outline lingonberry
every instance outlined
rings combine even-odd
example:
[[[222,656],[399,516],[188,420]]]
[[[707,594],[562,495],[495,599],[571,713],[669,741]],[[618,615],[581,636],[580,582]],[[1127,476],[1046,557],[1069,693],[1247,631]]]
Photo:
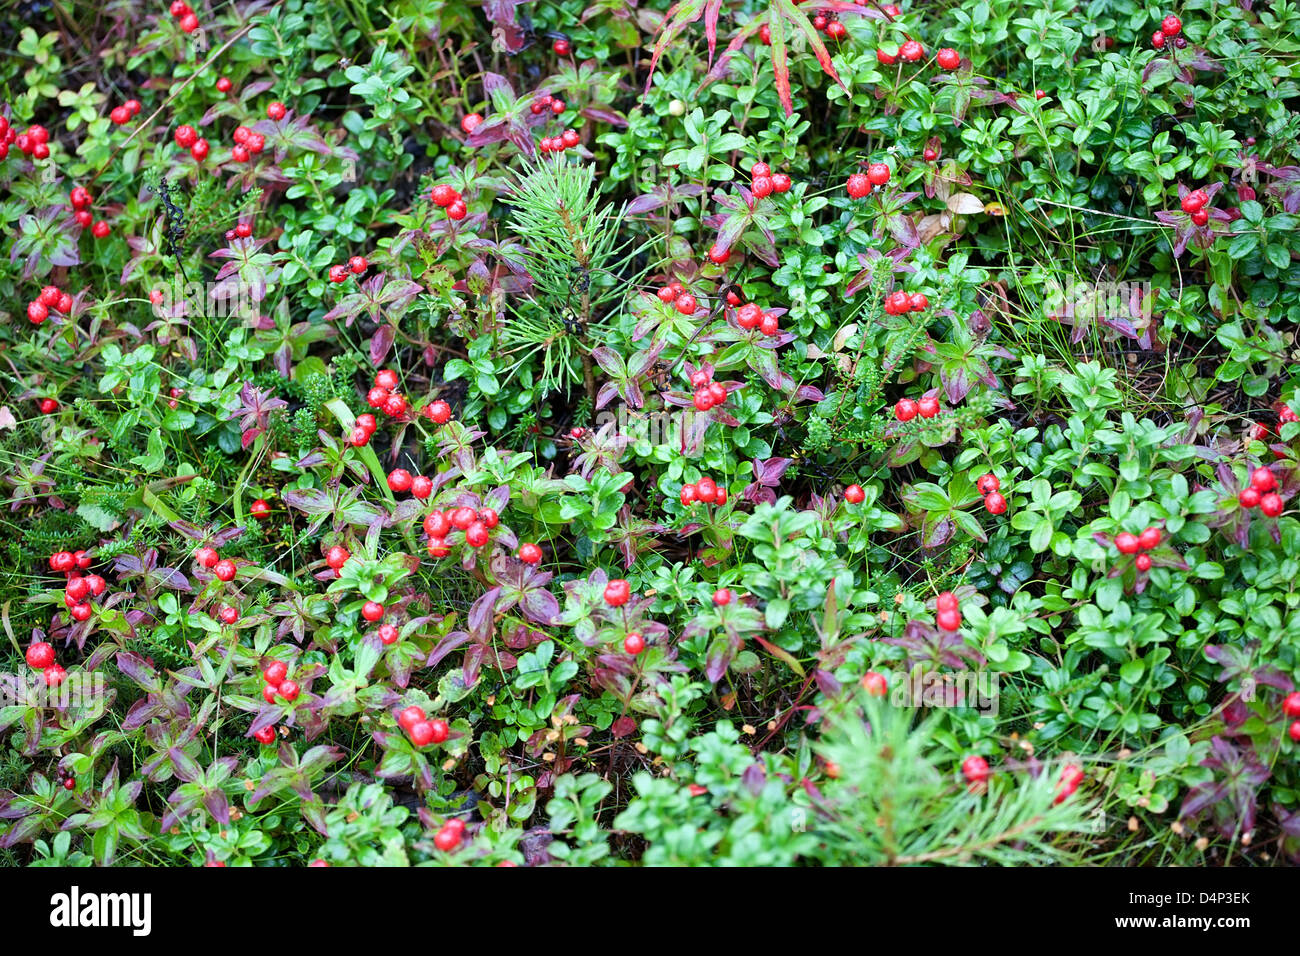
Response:
[[[433,491],[433,482],[429,477],[422,475],[418,475],[413,477],[410,490],[411,495],[417,499],[422,500],[429,498]]]
[[[195,145],[199,138],[196,129],[189,125],[182,125],[176,129],[174,136],[174,140],[178,147],[185,149],[189,149]]]
[[[936,55],[936,61],[939,67],[948,71],[956,70],[960,64],[960,56],[955,49],[949,48],[941,48]]]
[[[1181,32],[1182,26],[1181,20],[1176,15],[1168,15],[1162,21],[1161,28],[1166,36],[1176,36]]]
[[[571,52],[571,45],[568,39],[562,38],[557,38],[552,45],[553,52],[559,56],[568,56]]]
[[[849,196],[855,199],[867,196],[871,190],[871,185],[866,175],[860,173],[856,173],[849,176],[846,185],[846,189]]]
[[[882,186],[889,181],[891,174],[889,166],[884,163],[874,163],[869,166],[866,174],[869,182],[874,186]]]
[[[732,592],[727,588],[718,588],[713,594],[712,599],[714,606],[724,607],[730,604],[732,600]]]
[[[91,230],[93,238],[102,239],[106,237],[110,234],[110,225],[106,222],[101,220],[94,223]]]
[[[917,402],[918,414],[923,418],[931,418],[936,416],[939,412],[940,408],[938,399],[934,396],[924,396]]]
[[[1260,511],[1265,515],[1269,517],[1278,517],[1283,513],[1284,505],[1282,498],[1277,493],[1271,492],[1261,496],[1259,504]]]
[[[1135,567],[1140,572],[1145,572],[1149,571],[1152,565],[1152,560],[1150,556],[1146,554],[1139,554],[1135,560]]]
[[[1007,502],[1004,496],[997,492],[991,492],[985,496],[984,503],[986,510],[993,515],[1002,515],[1007,509]]]
[[[543,556],[541,548],[537,545],[533,543],[525,543],[520,545],[517,554],[518,559],[523,562],[529,564],[539,564]]]
[[[256,499],[250,505],[249,511],[251,516],[256,519],[263,520],[269,517],[271,512],[271,508],[268,502],[264,499]]]
[[[273,726],[269,726],[260,729],[253,734],[254,738],[264,745],[269,745],[273,743],[275,739],[275,730]]]
[[[976,483],[977,490],[982,494],[986,495],[996,491],[1000,490],[1000,480],[992,473],[987,473],[979,477]]]
[[[350,553],[346,548],[336,545],[329,548],[326,554],[326,562],[329,567],[336,571],[341,570],[350,557]]]
[[[644,649],[645,643],[641,634],[633,632],[627,635],[623,641],[623,645],[625,652],[632,656],[638,656]]]
[[[232,581],[236,574],[236,567],[233,562],[227,559],[223,559],[216,564],[212,569],[215,576],[221,581],[226,582]]]
[[[378,622],[384,615],[385,610],[383,605],[375,601],[366,601],[361,610],[362,617],[367,621],[373,623]]]
[[[925,54],[924,48],[918,41],[910,40],[903,44],[900,48],[899,54],[904,61],[913,62],[921,60]]]
[[[1250,485],[1262,494],[1272,491],[1277,487],[1276,477],[1272,471],[1266,467],[1260,467],[1254,469],[1251,474]]]
[[[1238,494],[1238,501],[1242,507],[1249,509],[1259,506],[1261,499],[1261,493],[1253,487],[1247,486]]]
[[[851,484],[845,488],[844,496],[847,502],[851,504],[861,504],[865,499],[865,492],[861,485],[855,484]]]
[[[679,313],[689,316],[694,314],[697,310],[698,305],[696,297],[689,293],[683,293],[677,297],[674,302],[674,306]]]
[[[1158,546],[1162,539],[1162,530],[1156,527],[1148,527],[1141,532],[1139,536],[1139,543],[1142,550],[1150,550]]]
[[[391,623],[382,625],[377,632],[379,638],[382,644],[386,645],[390,645],[394,643],[399,639],[400,633],[399,629]]]
[[[917,416],[919,409],[917,402],[911,399],[903,398],[898,401],[894,407],[895,418],[903,423],[913,419]]]
[[[1128,532],[1121,532],[1115,536],[1114,542],[1116,547],[1120,554],[1127,555],[1136,554],[1140,548],[1140,541],[1138,537]]]
[[[888,684],[886,677],[881,673],[873,671],[868,671],[860,680],[860,684],[863,689],[869,696],[878,697],[884,697],[887,692]]]

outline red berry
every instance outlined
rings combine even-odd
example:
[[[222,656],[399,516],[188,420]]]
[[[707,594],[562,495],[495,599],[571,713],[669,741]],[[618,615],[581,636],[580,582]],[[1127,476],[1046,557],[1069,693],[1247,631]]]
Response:
[[[192,157],[197,161],[203,161],[207,156],[209,152],[209,145],[206,139],[199,138],[190,149]]]
[[[49,309],[38,300],[32,300],[27,307],[27,314],[30,321],[35,324],[42,324],[48,317],[49,313]]]
[[[478,519],[488,530],[496,528],[499,524],[499,514],[495,509],[489,508],[481,508],[478,513]]]
[[[242,145],[246,143],[253,132],[248,127],[241,125],[236,127],[232,134],[232,139],[234,143]]]
[[[762,334],[766,336],[771,336],[776,335],[779,331],[779,320],[775,315],[767,313],[762,316],[759,325],[759,329]]]
[[[231,155],[232,161],[239,163],[249,162],[250,157],[250,152],[245,146],[239,145],[232,146]]]
[[[1300,717],[1300,692],[1292,692],[1283,700],[1283,713],[1288,717]]]
[[[986,782],[990,775],[990,770],[987,761],[981,756],[974,755],[968,757],[962,762],[961,769],[966,781],[972,784],[980,784]]]
[[[195,14],[191,13],[182,17],[179,22],[179,26],[182,31],[186,33],[192,33],[199,28],[199,20]]]
[[[1266,467],[1260,467],[1254,469],[1251,475],[1250,485],[1262,494],[1274,490],[1277,486],[1276,477],[1272,471]]]
[[[287,663],[277,660],[271,663],[263,670],[262,675],[264,682],[268,685],[277,688],[282,684],[287,677],[288,671]]]
[[[106,590],[106,582],[100,575],[88,575],[85,580],[89,583],[92,595],[97,596],[101,595]]]
[[[382,644],[386,645],[390,645],[394,643],[399,639],[400,633],[399,629],[393,624],[384,624],[378,630],[378,635]]]
[[[693,315],[697,309],[698,304],[696,298],[689,293],[684,293],[676,298],[674,305],[678,312],[684,315]]]
[[[233,230],[236,236],[242,238],[249,238],[252,234],[252,224],[247,222],[238,222]]]
[[[919,42],[909,40],[903,44],[900,48],[899,54],[904,61],[913,62],[921,60],[925,54],[924,48]]]
[[[723,264],[728,261],[730,254],[729,250],[716,243],[714,243],[710,248],[708,252],[708,257],[714,264]]]
[[[410,737],[412,741],[416,746],[421,748],[426,746],[432,742],[434,734],[433,730],[429,722],[425,721],[421,721],[411,726],[408,731]]]
[[[1208,193],[1203,189],[1199,188],[1188,193],[1181,201],[1181,207],[1183,211],[1190,214],[1199,211],[1208,204],[1209,200]]]
[[[1300,742],[1300,720],[1299,720],[1292,723],[1289,728],[1289,735],[1293,741]]]
[[[729,605],[732,600],[732,592],[727,588],[719,588],[714,593],[712,597],[713,605],[723,607]]]
[[[882,48],[878,48],[877,53],[877,60],[882,65],[891,65],[895,63],[898,56],[897,52],[893,53],[889,53]]]
[[[559,56],[566,56],[570,55],[571,49],[570,43],[567,39],[559,38],[554,41],[553,46],[553,52]]]
[[[1140,541],[1138,537],[1128,532],[1122,532],[1115,536],[1114,542],[1116,547],[1120,554],[1129,555],[1137,553],[1140,547]]]
[[[448,556],[451,552],[451,548],[445,543],[445,539],[440,536],[430,536],[427,548],[431,557],[436,558],[442,558]]]
[[[936,610],[940,611],[949,610],[957,610],[959,607],[959,600],[953,592],[949,591],[943,591],[936,595],[935,602]]]
[[[623,645],[625,652],[632,656],[638,656],[644,649],[645,643],[643,637],[638,633],[633,632],[627,635],[624,640]]]
[[[189,125],[182,125],[176,129],[174,136],[174,140],[178,147],[185,149],[189,149],[195,145],[199,138],[196,129]]]
[[[865,175],[858,173],[849,176],[846,185],[847,192],[850,197],[855,199],[864,197],[870,193],[870,182]]]
[[[868,167],[867,178],[870,183],[875,186],[882,186],[890,180],[891,172],[889,166],[884,163],[873,163]]]
[[[1171,37],[1177,35],[1181,32],[1182,26],[1181,20],[1176,15],[1168,15],[1162,20],[1161,27],[1164,34]]]
[[[461,128],[467,134],[471,134],[483,121],[482,115],[478,113],[469,113],[461,121]]]
[[[451,409],[447,402],[440,400],[436,400],[428,406],[427,416],[437,424],[445,424],[451,419]]]
[[[108,223],[102,220],[94,223],[91,231],[94,238],[98,239],[102,239],[106,237],[110,234],[110,227]]]
[[[439,207],[446,207],[459,198],[459,194],[455,189],[448,185],[444,184],[440,184],[433,187],[431,194],[432,201]]]
[[[769,23],[763,23],[759,29],[759,37],[761,42],[765,45],[771,45],[771,33]]]
[[[224,606],[219,611],[217,617],[224,623],[228,625],[233,625],[239,620],[239,613],[234,607]]]
[[[90,591],[90,587],[88,581],[82,577],[69,578],[65,589],[65,593],[68,598],[75,602],[81,601],[89,595]]]
[[[987,495],[993,492],[1000,490],[1000,480],[992,473],[986,473],[979,478],[976,483],[977,490],[982,494]]]
[[[766,177],[770,177],[772,172],[769,164],[759,161],[752,165],[750,171],[751,178]]]
[[[51,644],[44,642],[38,642],[30,645],[26,653],[26,661],[31,668],[43,671],[55,663],[55,651]]]
[[[1148,554],[1139,554],[1135,560],[1135,567],[1140,572],[1145,572],[1149,571],[1152,565],[1152,560]]]
[[[827,35],[833,39],[842,40],[847,34],[847,28],[843,22],[838,20],[834,20],[829,23],[826,28]]]
[[[417,706],[413,705],[407,707],[400,711],[397,720],[398,724],[405,730],[409,731],[415,724],[426,721],[426,715],[424,710]]]
[[[560,138],[563,146],[570,149],[578,146],[580,142],[580,135],[575,129],[566,129]]]
[[[366,601],[361,610],[362,617],[367,621],[372,623],[377,622],[384,616],[385,610],[383,605],[375,601]]]
[[[232,88],[232,81],[226,77],[219,77],[215,83],[216,90],[221,93],[228,93]]]
[[[196,551],[194,556],[196,561],[202,566],[209,569],[214,568],[220,559],[217,551],[210,547],[201,547]]]
[[[76,211],[74,218],[83,229],[88,228],[92,225],[93,217],[92,213],[87,209],[80,209]]]
[[[46,685],[50,687],[60,686],[66,678],[67,674],[65,669],[58,664],[54,664],[44,670],[42,674],[43,679]]]
[[[431,537],[444,537],[450,532],[452,525],[447,515],[440,511],[435,511],[426,516],[423,525],[425,532]]]
[[[869,696],[882,697],[886,694],[888,685],[885,676],[875,671],[869,671],[861,677],[860,684]]]
[[[271,704],[275,704],[278,691],[278,685],[265,684],[262,690],[262,695],[266,703]]]
[[[461,841],[461,831],[457,829],[449,829],[444,827],[435,834],[434,843],[437,848],[445,852],[449,852],[457,848]]]
[[[268,502],[264,499],[256,499],[250,505],[250,515],[256,519],[262,520],[268,518],[271,512],[271,508]]]
[[[467,530],[474,522],[478,520],[476,512],[472,508],[466,507],[460,507],[453,510],[450,515],[450,520],[453,527],[462,530]]]
[[[284,104],[278,101],[275,101],[267,105],[266,114],[268,118],[274,121],[280,121],[285,117],[287,110]]]
[[[792,187],[792,181],[790,176],[784,173],[776,173],[772,175],[773,190],[777,193],[787,193]]]
[[[417,499],[424,500],[431,496],[433,489],[433,482],[429,477],[421,475],[417,475],[412,480],[410,491],[411,495]]]
[[[865,500],[865,493],[863,488],[857,484],[851,484],[846,488],[844,493],[846,501],[852,504],[859,504]]]
[[[275,730],[273,726],[269,726],[261,729],[254,733],[254,738],[264,745],[269,745],[273,743],[275,739]]]
[[[117,125],[123,125],[130,121],[131,115],[125,107],[120,106],[113,108],[110,112],[110,118],[111,122]]]
[[[737,324],[744,329],[752,329],[758,327],[761,323],[763,315],[762,309],[755,303],[750,302],[743,305],[737,310]]]
[[[718,490],[716,483],[713,479],[706,476],[700,479],[695,485],[697,498],[700,502],[708,504],[715,503]]]
[[[349,435],[349,443],[355,447],[363,447],[369,443],[372,432],[361,426],[356,426]]]
[[[940,630],[947,632],[954,632],[960,629],[962,619],[959,611],[955,609],[948,609],[937,612],[936,623]]]
[[[623,579],[614,579],[609,581],[604,591],[604,598],[607,604],[614,607],[618,607],[626,604],[630,597],[630,587],[627,581]]]
[[[401,417],[407,411],[408,405],[405,398],[400,394],[393,392],[386,398],[382,407],[382,411],[387,415],[394,418]]]
[[[543,557],[541,549],[538,545],[531,543],[525,543],[520,545],[517,555],[520,561],[529,564],[538,564]]]
[[[1263,495],[1260,500],[1259,506],[1262,513],[1269,517],[1278,517],[1283,513],[1284,505],[1282,498],[1276,493],[1269,493]]]
[[[1139,544],[1142,550],[1150,550],[1158,546],[1162,539],[1162,530],[1156,527],[1148,527],[1142,531],[1139,537]]]
[[[431,739],[433,743],[441,743],[448,739],[450,732],[449,726],[445,720],[436,718],[428,721],[430,727],[432,731],[432,737]]]
[[[236,568],[233,562],[229,560],[221,560],[214,566],[213,571],[216,577],[223,582],[229,582],[236,576]]]
[[[388,474],[387,479],[388,488],[396,493],[405,492],[409,490],[412,484],[413,478],[409,471],[402,469],[395,469]]]
[[[82,209],[91,205],[92,199],[91,195],[85,187],[77,186],[72,189],[70,195],[70,200],[74,209]]]
[[[991,492],[984,498],[984,504],[988,512],[994,515],[1002,515],[1007,509],[1007,503],[1005,497],[998,492]]]
[[[488,543],[490,535],[488,530],[483,523],[475,520],[465,532],[466,541],[471,547],[480,548],[484,546]]]
[[[1249,509],[1259,506],[1261,499],[1261,495],[1259,491],[1253,487],[1247,486],[1238,494],[1238,501],[1243,508]]]
[[[936,416],[939,412],[940,408],[938,399],[933,396],[924,396],[917,402],[918,414],[923,418],[931,418]]]
[[[910,399],[905,398],[899,400],[894,407],[895,415],[898,421],[905,422],[910,421],[916,417],[919,410],[917,402]]]
[[[753,179],[751,185],[751,191],[756,198],[763,198],[771,194],[774,188],[771,178],[767,176],[760,176]]]
[[[951,71],[957,69],[960,64],[960,55],[953,48],[942,48],[937,52],[936,61],[939,67],[945,70]]]
[[[918,312],[928,309],[929,305],[928,298],[922,293],[913,293],[909,298],[909,307],[910,311]]]
[[[457,199],[447,206],[447,214],[450,219],[458,221],[464,219],[467,215],[467,206],[463,200]]]

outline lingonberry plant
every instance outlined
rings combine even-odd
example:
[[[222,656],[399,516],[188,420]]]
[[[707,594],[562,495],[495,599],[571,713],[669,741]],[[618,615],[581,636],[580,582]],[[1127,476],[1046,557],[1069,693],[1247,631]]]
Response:
[[[0,862],[46,860],[194,865],[984,863],[1269,864],[1300,862],[1300,648],[1291,625],[1299,545],[1300,127],[1295,5],[921,3],[384,4],[306,0],[199,5],[68,0],[6,18],[0,77],[0,282],[3,689],[0,717]],[[90,685],[110,688],[97,711],[66,702]]]

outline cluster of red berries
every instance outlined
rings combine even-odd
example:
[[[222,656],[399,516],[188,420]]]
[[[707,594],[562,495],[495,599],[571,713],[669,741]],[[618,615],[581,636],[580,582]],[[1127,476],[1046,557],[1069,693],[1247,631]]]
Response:
[[[66,678],[66,670],[56,662],[54,647],[46,641],[32,643],[26,652],[26,661],[32,669],[40,671],[47,687],[58,687]]]
[[[1205,189],[1198,188],[1189,192],[1181,201],[1181,207],[1184,212],[1189,214],[1193,223],[1199,227],[1208,224],[1209,214],[1208,206],[1210,199]]]
[[[174,134],[174,140],[178,148],[190,150],[191,155],[196,161],[201,162],[206,158],[211,148],[207,140],[199,136],[197,130],[192,126],[186,124],[178,127]]]
[[[233,227],[225,232],[225,239],[232,241],[238,238],[248,238],[252,236],[253,229],[252,224],[246,221],[240,221]]]
[[[414,497],[420,500],[426,500],[433,492],[433,481],[425,475],[413,475],[405,469],[398,468],[390,472],[387,477],[388,487],[395,493],[403,493],[408,492]]]
[[[463,531],[466,543],[475,549],[485,547],[490,539],[490,532],[500,524],[499,513],[494,509],[486,507],[476,510],[465,505],[440,511],[435,510],[426,516],[422,525],[428,537],[428,550],[431,556],[437,558],[447,557],[451,550],[444,539],[453,529]]]
[[[184,395],[184,390],[178,387],[171,387],[168,392],[168,396],[167,403],[170,408],[175,409],[179,407],[179,398]]]
[[[83,622],[89,619],[91,614],[90,600],[103,594],[106,588],[106,581],[99,575],[81,575],[81,571],[89,568],[92,562],[90,557],[83,549],[75,552],[60,551],[50,555],[48,561],[51,569],[66,576],[64,603],[73,619],[78,622]]]
[[[576,148],[580,143],[581,139],[580,135],[575,129],[569,128],[559,135],[554,137],[543,137],[539,143],[539,150],[543,152],[562,152],[567,149]]]
[[[20,134],[11,125],[7,118],[0,116],[0,159],[6,158],[11,144],[15,146],[24,154],[39,160],[47,159],[50,154],[48,143],[49,134],[45,127],[38,124],[31,125],[25,132]]]
[[[134,99],[129,99],[123,104],[110,110],[110,120],[116,125],[124,125],[141,112],[142,106],[138,100]]]
[[[684,287],[680,281],[675,280],[660,288],[657,293],[657,297],[665,303],[674,305],[678,312],[687,316],[692,315],[697,311],[698,301],[694,295],[685,291]]]
[[[846,27],[833,12],[819,11],[815,12],[811,20],[813,27],[820,32],[825,32],[828,37],[837,40],[841,40],[846,37],[848,32]]]
[[[891,175],[890,167],[886,163],[878,162],[869,165],[865,173],[856,173],[849,176],[846,185],[847,194],[854,199],[865,197],[875,189],[879,189],[889,182]]]
[[[396,716],[398,723],[417,747],[424,747],[431,743],[441,743],[449,739],[450,729],[446,721],[439,718],[428,719],[424,710],[418,706],[412,705],[401,710]]]
[[[1265,466],[1253,469],[1249,485],[1238,494],[1238,501],[1242,507],[1248,509],[1258,507],[1265,516],[1275,518],[1281,515],[1284,509],[1284,501],[1276,491],[1277,485],[1275,474]]]
[[[1084,778],[1084,774],[1081,768],[1073,764],[1065,764],[1058,779],[1057,790],[1053,803],[1060,804],[1075,792]]]
[[[212,571],[215,576],[222,582],[228,582],[234,579],[237,569],[233,561],[221,558],[217,550],[208,545],[200,548],[195,552],[194,559],[201,566]]]
[[[351,256],[346,264],[333,264],[328,271],[328,278],[331,283],[338,284],[344,282],[350,277],[363,275],[367,270],[369,266],[368,260],[363,256]]]
[[[751,168],[751,192],[757,198],[763,198],[774,193],[787,193],[792,187],[792,181],[790,175],[783,173],[773,173],[769,165],[763,162],[757,162]]]
[[[290,703],[294,701],[299,697],[301,689],[297,682],[288,679],[288,666],[282,661],[277,660],[268,665],[262,672],[264,683],[262,694],[265,701],[272,704],[276,703],[277,698]]]
[[[978,478],[976,484],[977,489],[984,497],[984,504],[988,512],[995,515],[1003,514],[1007,508],[1006,498],[1000,493],[1000,479],[992,473],[987,473]]]
[[[199,28],[199,20],[189,5],[183,0],[173,0],[169,9],[172,16],[177,19],[181,30],[187,34],[193,32]]]
[[[752,330],[756,328],[765,336],[774,336],[780,333],[779,319],[776,315],[764,312],[762,308],[755,303],[751,302],[740,306],[736,313],[737,324],[743,329]]]
[[[921,312],[929,308],[928,296],[920,292],[909,294],[902,290],[897,290],[885,298],[883,308],[887,315],[901,315],[910,312]]]
[[[376,374],[373,387],[367,391],[366,403],[391,418],[399,418],[406,414],[409,406],[407,400],[397,389],[399,382],[397,373],[390,369],[383,369]],[[373,414],[366,413],[358,416],[349,440],[354,447],[361,447],[367,444],[377,428],[378,423]]]
[[[465,823],[458,818],[452,818],[447,820],[434,836],[434,844],[440,851],[451,852],[458,848],[463,838],[465,830]]]
[[[918,400],[907,398],[900,399],[894,406],[894,413],[897,420],[901,422],[907,422],[919,416],[926,419],[936,417],[940,410],[940,405],[936,396],[925,396]]]
[[[949,591],[945,591],[938,594],[936,598],[936,623],[940,630],[947,632],[955,632],[960,629],[962,622],[958,599],[954,593]]]
[[[1159,50],[1170,44],[1179,49],[1186,48],[1187,40],[1181,35],[1182,27],[1181,19],[1174,15],[1168,15],[1163,18],[1160,28],[1152,34],[1151,41],[1153,48]]]
[[[231,149],[231,161],[242,163],[250,161],[252,157],[261,153],[265,147],[265,139],[263,135],[253,131],[246,126],[240,125],[233,131],[232,136],[234,144]],[[276,119],[283,117],[284,105],[279,103],[272,103],[272,107],[278,106],[280,110],[278,116],[271,116]],[[268,106],[268,116],[273,112]]]
[[[720,407],[727,402],[727,388],[719,382],[712,381],[710,374],[701,369],[697,369],[690,377],[691,386],[696,389],[693,399],[694,408],[701,412],[706,412],[715,407]]]
[[[1156,527],[1147,527],[1138,536],[1128,532],[1120,532],[1114,539],[1115,546],[1121,555],[1132,555],[1136,554],[1135,565],[1139,571],[1145,572],[1151,568],[1152,562],[1150,556],[1146,552],[1158,547],[1163,539],[1162,530]]]
[[[445,209],[448,218],[457,221],[462,220],[467,216],[468,210],[461,193],[446,183],[433,186],[431,193],[431,198],[435,205]]]
[[[726,488],[720,486],[710,477],[704,476],[697,482],[684,484],[680,493],[680,500],[683,505],[688,506],[698,503],[725,505],[728,499]]]
[[[74,217],[79,225],[83,228],[91,228],[92,235],[98,240],[107,237],[111,231],[108,223],[104,221],[94,221],[91,209],[93,198],[89,191],[83,187],[77,186],[70,191],[70,202],[74,211]]]
[[[1300,718],[1300,692],[1291,692],[1283,701],[1283,712],[1286,717],[1293,719],[1288,732],[1293,741],[1300,742],[1300,721],[1293,718]]]
[[[917,62],[923,59],[925,55],[925,50],[922,44],[914,40],[909,40],[902,44],[896,52],[891,53],[882,48],[877,49],[877,60],[882,65],[892,65],[901,58],[904,62]],[[951,67],[945,67],[945,69],[954,69],[961,57],[957,57],[957,62]],[[955,56],[955,51],[948,51]]]
[[[564,100],[547,95],[545,95],[533,101],[529,109],[533,115],[541,115],[549,110],[554,115],[561,115],[566,111],[567,105]]]
[[[51,311],[66,313],[72,308],[72,298],[68,293],[63,292],[53,285],[43,287],[38,296],[27,304],[27,316],[33,324],[39,325],[46,321]]]

